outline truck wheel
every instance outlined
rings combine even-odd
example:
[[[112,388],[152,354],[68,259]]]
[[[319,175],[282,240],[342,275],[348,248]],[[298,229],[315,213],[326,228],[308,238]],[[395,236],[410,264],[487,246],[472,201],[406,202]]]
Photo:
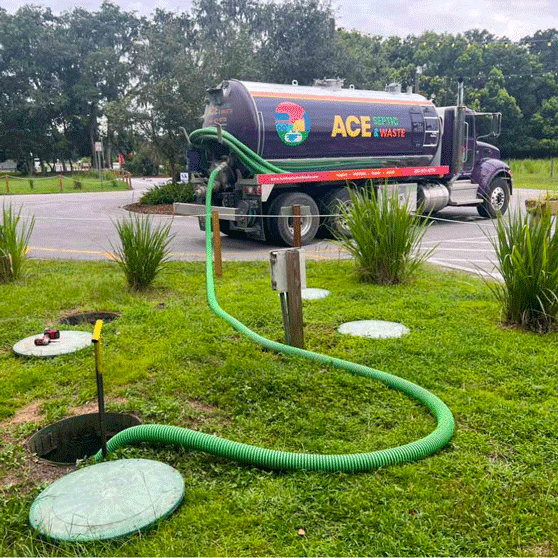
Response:
[[[477,206],[478,213],[483,217],[488,218],[494,218],[505,213],[508,207],[510,198],[510,194],[508,182],[502,177],[495,177],[490,183],[487,192],[483,196],[483,203]]]
[[[315,237],[319,226],[319,210],[317,205],[313,198],[302,192],[290,192],[279,195],[271,204],[269,209],[269,213],[272,217],[268,217],[268,229],[273,241],[289,246],[293,246],[294,240],[294,229],[293,218],[289,216],[281,217],[281,210],[285,207],[290,207],[294,205],[310,206],[310,215],[302,215],[301,222],[301,239],[303,245],[310,243]]]
[[[329,215],[324,222],[325,228],[332,237],[341,236],[350,236],[350,230],[346,220],[341,213],[342,209],[352,205],[350,194],[348,188],[337,188],[326,195],[323,200],[323,205],[325,212]]]

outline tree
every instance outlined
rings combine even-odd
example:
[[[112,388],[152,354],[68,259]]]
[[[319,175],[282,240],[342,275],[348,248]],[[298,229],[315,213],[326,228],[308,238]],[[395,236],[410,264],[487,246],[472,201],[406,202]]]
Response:
[[[479,91],[473,105],[474,109],[484,112],[502,112],[502,134],[496,142],[502,151],[504,156],[509,156],[517,142],[518,136],[525,135],[522,131],[521,127],[523,116],[519,107],[514,97],[509,94],[505,87],[505,79],[500,69],[493,68],[490,72],[486,85]]]
[[[546,151],[546,154],[554,157],[558,155],[558,96],[553,96],[550,99],[543,101],[541,109],[535,114],[532,120],[532,126],[533,134],[539,141],[540,147]]]

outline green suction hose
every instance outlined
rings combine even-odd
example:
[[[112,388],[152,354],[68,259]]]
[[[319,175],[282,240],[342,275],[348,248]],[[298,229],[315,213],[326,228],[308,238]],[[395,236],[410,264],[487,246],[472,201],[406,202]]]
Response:
[[[219,172],[226,167],[226,163],[222,163],[210,174],[206,199],[206,282],[208,301],[212,310],[236,329],[267,349],[302,357],[349,371],[354,374],[381,381],[388,386],[415,398],[428,407],[437,420],[437,427],[426,437],[402,446],[367,453],[322,455],[285,452],[267,449],[240,443],[188,429],[165,425],[142,425],[129,428],[115,435],[107,444],[108,453],[128,444],[143,442],[152,442],[177,445],[265,468],[284,470],[304,470],[351,473],[368,471],[388,465],[416,460],[433,453],[444,447],[452,437],[455,427],[453,415],[447,406],[439,398],[423,388],[399,377],[361,365],[290,346],[264,338],[221,309],[216,298],[213,274],[213,255],[211,233],[211,199],[214,180]],[[223,131],[223,140],[238,148],[236,139],[232,140]],[[97,462],[103,458],[100,450],[94,457]],[[205,129],[197,132],[216,132],[211,129]],[[261,163],[254,159],[254,166]],[[246,150],[240,148],[247,157]],[[195,131],[191,137],[197,137]]]

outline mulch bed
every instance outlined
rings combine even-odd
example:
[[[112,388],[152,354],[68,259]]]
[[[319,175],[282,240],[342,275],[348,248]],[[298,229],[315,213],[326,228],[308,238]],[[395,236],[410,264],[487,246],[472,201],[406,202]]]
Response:
[[[155,214],[174,215],[174,210],[172,204],[146,205],[141,205],[138,203],[134,203],[124,206],[124,209],[133,212],[149,214]]]

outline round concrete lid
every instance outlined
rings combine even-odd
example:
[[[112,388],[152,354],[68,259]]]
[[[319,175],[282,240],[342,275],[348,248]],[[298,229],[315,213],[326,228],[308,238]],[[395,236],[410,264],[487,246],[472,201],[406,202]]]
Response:
[[[305,288],[307,289],[302,289],[301,294],[302,298],[306,300],[322,299],[330,295],[330,291],[325,289],[311,288]]]
[[[16,343],[13,347],[14,352],[22,356],[30,356],[46,358],[53,357],[62,354],[72,353],[91,345],[92,334],[87,332],[79,331],[60,331],[60,338],[51,340],[48,345],[38,346],[34,344],[34,339],[43,337],[43,333],[28,337]]]
[[[339,333],[371,338],[397,338],[409,333],[409,329],[403,325],[398,323],[392,322],[373,320],[362,320],[360,321],[355,321],[342,324],[338,329]]]
[[[40,533],[52,539],[66,541],[85,541],[111,539],[143,530],[170,515],[178,506],[184,497],[184,480],[177,470],[161,462],[142,459],[129,459],[100,463],[74,472],[53,483],[38,496],[32,505],[29,516],[31,525]]]

